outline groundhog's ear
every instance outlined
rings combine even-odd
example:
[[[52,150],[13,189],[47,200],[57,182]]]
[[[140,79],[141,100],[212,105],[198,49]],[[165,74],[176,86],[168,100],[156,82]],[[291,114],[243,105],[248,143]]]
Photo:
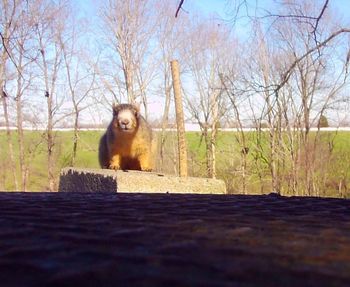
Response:
[[[140,112],[140,103],[136,102],[134,105],[135,108],[138,113]]]
[[[113,103],[112,108],[113,112],[113,116],[116,116],[119,110],[119,105],[115,103]]]

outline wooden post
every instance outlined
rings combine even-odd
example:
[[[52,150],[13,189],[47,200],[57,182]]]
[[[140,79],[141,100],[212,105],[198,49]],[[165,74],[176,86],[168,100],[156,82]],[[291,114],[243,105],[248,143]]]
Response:
[[[171,67],[173,83],[174,96],[175,100],[176,118],[177,126],[178,144],[179,166],[179,177],[187,177],[188,172],[187,163],[187,148],[185,136],[185,129],[184,120],[183,107],[181,91],[180,87],[180,83],[179,68],[177,60],[173,60],[171,63]]]

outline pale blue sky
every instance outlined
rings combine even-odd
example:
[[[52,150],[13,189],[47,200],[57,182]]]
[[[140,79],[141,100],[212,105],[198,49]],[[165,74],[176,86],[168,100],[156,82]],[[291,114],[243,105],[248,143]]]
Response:
[[[185,11],[180,12],[179,17],[181,17],[182,13],[187,13],[191,16],[203,13],[205,16],[209,17],[222,18],[228,20],[230,19],[228,2],[232,3],[236,0],[185,0],[183,7]],[[104,0],[75,0],[74,2],[77,8],[82,12],[81,15],[85,15],[89,18],[92,31],[94,31],[98,24],[97,7]],[[342,19],[343,26],[350,27],[350,0],[329,0],[329,10],[335,11],[336,19]],[[256,2],[262,14],[265,8],[273,13],[277,12],[274,5],[282,1],[278,0],[247,0],[250,17],[254,15]],[[232,25],[235,37],[241,40],[244,40],[250,26],[247,17],[241,17],[234,27],[232,22],[226,22],[230,25]],[[176,7],[180,0],[164,0],[168,3],[172,3]],[[325,0],[315,0],[313,1],[321,7]],[[241,10],[241,16],[246,16],[246,9],[244,6]],[[154,105],[154,110],[159,110],[158,103]],[[152,110],[152,105],[150,105],[150,110]]]
[[[230,20],[230,8],[232,12],[234,0],[185,0],[183,7],[184,11],[180,11],[179,17],[181,17],[181,13],[193,14],[197,14],[202,12],[205,16],[209,17],[213,16],[214,17],[222,18],[226,20]],[[343,23],[350,25],[350,0],[329,0],[329,10],[335,11],[336,15],[340,16],[336,18],[343,19]],[[103,1],[95,0],[77,0],[73,1],[78,9],[82,12],[81,15],[86,15],[92,21],[92,25],[95,25],[93,20],[97,15],[97,6]],[[272,13],[275,11],[274,6],[281,1],[275,0],[247,0],[249,12],[251,16],[255,13],[255,7],[258,6],[260,13],[264,13],[264,9],[272,11]],[[242,32],[247,26],[247,17],[241,17],[239,21],[237,22],[235,27],[239,38],[243,34]],[[241,16],[246,16],[246,6],[243,6],[240,11],[241,11]],[[325,0],[315,0],[314,2],[321,7]],[[163,1],[172,2],[178,4],[180,0],[165,0]]]
[[[234,0],[185,0],[183,7],[188,13],[194,13],[197,7],[205,14],[208,15],[216,13],[224,17],[227,16],[226,14],[228,6],[228,3],[234,3]],[[330,8],[335,9],[342,15],[348,17],[350,21],[350,0],[330,0],[329,5]],[[77,0],[72,2],[77,4],[76,6],[85,11],[89,15],[95,14],[96,4],[103,2],[102,1],[92,0]],[[250,8],[254,7],[257,2],[258,6],[262,9],[268,9],[272,7],[275,3],[280,1],[272,0],[248,0],[247,3]],[[324,1],[323,0],[315,0],[314,2],[321,6]],[[168,2],[172,1],[178,4],[179,0],[163,0]]]

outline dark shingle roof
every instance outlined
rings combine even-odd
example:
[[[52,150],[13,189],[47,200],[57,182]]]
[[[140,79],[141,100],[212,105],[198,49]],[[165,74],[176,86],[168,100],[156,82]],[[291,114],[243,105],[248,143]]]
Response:
[[[350,286],[350,200],[270,196],[133,194],[27,193],[0,193],[0,286],[285,286]]]

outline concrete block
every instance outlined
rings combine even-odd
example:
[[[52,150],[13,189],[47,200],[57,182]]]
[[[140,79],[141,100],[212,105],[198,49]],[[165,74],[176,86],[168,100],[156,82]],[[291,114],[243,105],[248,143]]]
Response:
[[[117,192],[138,193],[185,193],[208,194],[226,194],[226,188],[225,184],[222,180],[205,178],[188,177],[184,178],[156,173],[151,172],[111,170],[103,169],[92,169],[72,168],[68,167],[61,170],[59,188],[59,192],[109,192],[113,193]]]

